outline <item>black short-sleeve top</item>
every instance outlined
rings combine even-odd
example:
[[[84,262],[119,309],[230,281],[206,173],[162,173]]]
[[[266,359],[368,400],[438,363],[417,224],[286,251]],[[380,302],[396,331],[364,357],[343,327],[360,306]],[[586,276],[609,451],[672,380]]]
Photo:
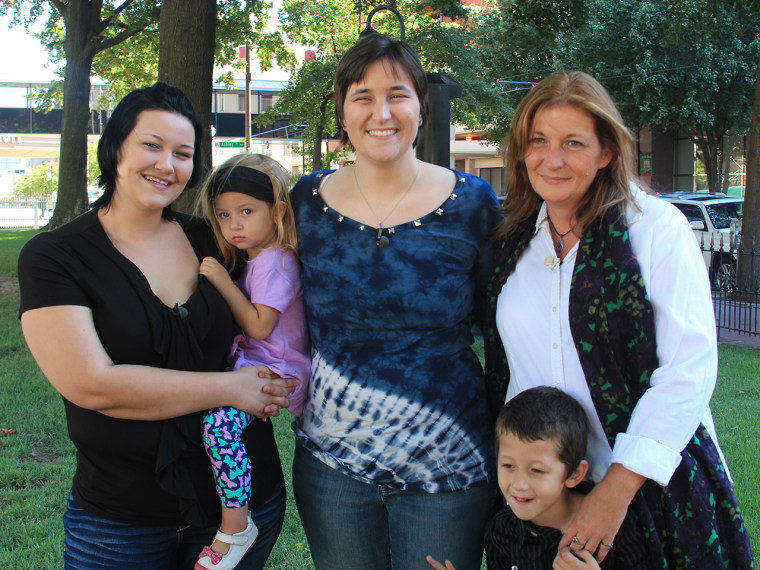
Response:
[[[227,352],[237,329],[226,302],[205,278],[199,275],[197,288],[182,306],[168,307],[155,295],[143,273],[111,244],[94,209],[62,227],[33,237],[19,255],[20,315],[31,309],[61,305],[89,306],[100,342],[115,364],[131,364],[180,370],[217,372],[225,369]],[[219,518],[219,500],[215,491],[211,468],[200,439],[201,411],[161,422],[118,419],[77,406],[64,398],[69,435],[77,450],[77,464],[72,489],[74,500],[92,515],[136,525],[210,524]],[[252,505],[267,500],[282,475],[271,423],[256,420],[246,429],[243,440],[254,464]],[[180,214],[174,214],[199,259],[218,254],[207,222]]]

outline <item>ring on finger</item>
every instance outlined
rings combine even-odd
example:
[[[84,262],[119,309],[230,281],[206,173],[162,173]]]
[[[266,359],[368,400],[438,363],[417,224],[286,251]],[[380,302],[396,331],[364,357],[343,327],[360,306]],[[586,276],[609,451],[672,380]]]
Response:
[[[600,547],[604,547],[610,549],[614,548],[613,547],[613,542],[608,543],[604,543],[602,540],[600,543]]]
[[[572,540],[572,543],[576,545],[581,546],[582,543],[581,542],[577,536],[574,536]]]

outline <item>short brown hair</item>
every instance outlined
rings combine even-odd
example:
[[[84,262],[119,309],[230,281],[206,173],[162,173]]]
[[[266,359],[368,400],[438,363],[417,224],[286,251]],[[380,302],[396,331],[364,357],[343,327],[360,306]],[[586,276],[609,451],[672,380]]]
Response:
[[[387,63],[395,77],[404,73],[408,76],[420,102],[421,126],[425,124],[428,114],[428,87],[426,74],[414,49],[405,42],[394,40],[385,35],[377,33],[361,39],[345,53],[339,62],[334,81],[334,101],[336,124],[342,144],[348,144],[353,149],[347,134],[342,125],[344,118],[344,105],[349,87],[363,79],[369,66],[378,60]]]
[[[589,190],[580,201],[576,214],[579,227],[583,228],[602,216],[611,208],[634,204],[630,184],[634,179],[631,146],[633,139],[609,93],[594,77],[581,71],[560,71],[552,74],[535,85],[515,110],[510,130],[505,140],[505,162],[508,179],[507,196],[503,206],[505,220],[498,232],[501,236],[510,231],[533,214],[540,198],[533,189],[530,183],[525,163],[525,157],[537,112],[558,105],[570,105],[588,113],[594,121],[596,134],[602,148],[611,152],[612,157],[609,164],[598,172]]]
[[[575,471],[585,457],[589,430],[589,422],[585,410],[573,397],[554,387],[540,386],[523,391],[507,402],[502,408],[497,418],[495,430],[495,445],[497,457],[499,453],[500,438],[510,433],[525,442],[550,440],[555,443],[558,457],[566,467],[568,476]]]

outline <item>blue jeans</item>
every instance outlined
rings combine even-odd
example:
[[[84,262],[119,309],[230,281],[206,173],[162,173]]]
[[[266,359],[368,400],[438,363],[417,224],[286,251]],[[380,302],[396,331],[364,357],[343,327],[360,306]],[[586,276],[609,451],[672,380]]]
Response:
[[[424,557],[429,554],[440,561],[451,560],[457,570],[478,570],[481,566],[483,547],[484,527],[493,514],[496,506],[497,489],[495,483],[462,491],[432,494],[420,492],[400,491],[358,481],[324,464],[307,450],[297,444],[294,457],[293,480],[295,498],[316,570],[430,569]]]
[[[64,555],[65,570],[77,570],[138,568],[149,570],[192,569],[203,547],[210,546],[219,527],[218,523],[204,528],[171,526],[143,527],[110,521],[91,515],[77,505],[70,494],[64,516],[65,544]],[[286,497],[283,483],[279,484],[272,496],[265,503],[250,511],[260,533],[255,544],[236,568],[243,570],[258,570],[263,568],[280,532],[284,518]]]

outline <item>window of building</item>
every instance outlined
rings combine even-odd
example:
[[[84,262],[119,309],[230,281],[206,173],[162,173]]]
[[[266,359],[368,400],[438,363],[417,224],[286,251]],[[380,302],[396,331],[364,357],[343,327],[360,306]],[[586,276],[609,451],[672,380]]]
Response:
[[[260,97],[261,105],[261,113],[263,113],[270,109],[273,106],[277,99],[277,96],[271,93],[261,93]]]
[[[723,157],[723,170],[721,179],[722,183],[721,190],[732,196],[744,196],[746,184],[746,149],[747,139],[746,135],[724,135],[722,149]]]
[[[689,137],[679,134],[679,138],[676,140],[674,158],[674,191],[684,191],[689,192],[706,189],[706,180],[700,180],[699,174],[695,172],[695,162],[697,159],[695,153],[695,146],[693,140]]]
[[[504,167],[495,167],[491,168],[479,168],[479,176],[491,184],[497,197],[506,195],[504,180]]]

